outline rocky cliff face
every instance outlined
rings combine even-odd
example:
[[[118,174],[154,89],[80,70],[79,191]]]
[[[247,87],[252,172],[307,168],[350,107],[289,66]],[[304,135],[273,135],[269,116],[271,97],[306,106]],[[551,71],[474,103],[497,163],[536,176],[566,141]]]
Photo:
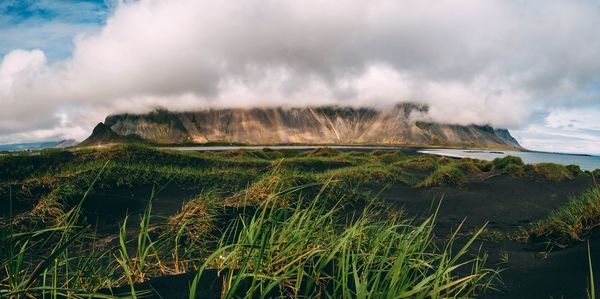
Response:
[[[484,147],[503,147],[520,148],[518,143],[507,130],[475,125],[464,126],[441,124],[415,120],[415,114],[427,113],[427,107],[413,104],[399,104],[393,109],[384,112],[367,108],[326,107],[230,109],[206,110],[191,112],[172,112],[161,110],[146,114],[120,114],[107,117],[104,123],[100,123],[89,138],[81,144],[88,145],[139,140],[162,144],[222,142],[254,144],[388,144],[411,145],[438,145]]]

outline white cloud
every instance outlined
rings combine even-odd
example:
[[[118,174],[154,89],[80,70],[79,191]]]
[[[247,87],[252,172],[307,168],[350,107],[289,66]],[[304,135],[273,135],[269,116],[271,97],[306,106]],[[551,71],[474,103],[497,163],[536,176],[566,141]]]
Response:
[[[545,117],[541,120],[513,132],[521,144],[527,148],[545,151],[557,151],[571,153],[583,153],[600,155],[600,109],[561,109],[559,110],[553,110]]]
[[[255,0],[244,1],[222,0],[146,0],[127,2],[118,6],[99,32],[80,36],[75,40],[72,58],[49,65],[40,59],[40,52],[12,52],[4,58],[0,74],[10,74],[10,65],[19,59],[24,67],[19,74],[0,77],[1,99],[4,109],[0,110],[0,135],[19,134],[53,126],[62,128],[56,115],[67,113],[74,127],[88,131],[109,112],[144,111],[158,105],[174,109],[199,109],[207,107],[326,104],[331,103],[385,107],[400,101],[413,101],[429,103],[433,120],[460,124],[475,123],[515,128],[527,123],[531,114],[561,107],[584,107],[600,100],[590,87],[600,86],[600,38],[596,35],[600,24],[600,5],[589,1],[420,0],[395,1],[391,0],[314,0],[292,1]]]
[[[549,128],[552,128],[568,130],[581,130],[600,131],[600,109],[566,109],[564,110],[555,110],[550,113],[546,119],[546,123]]]

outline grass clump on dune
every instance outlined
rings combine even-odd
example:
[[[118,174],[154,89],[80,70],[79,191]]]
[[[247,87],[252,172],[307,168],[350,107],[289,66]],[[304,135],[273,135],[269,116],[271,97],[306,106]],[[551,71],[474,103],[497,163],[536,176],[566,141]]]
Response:
[[[313,177],[308,174],[304,174],[294,171],[286,171],[278,167],[264,174],[251,184],[239,192],[233,195],[227,202],[228,205],[235,206],[260,205],[264,204],[264,202],[272,194],[292,187],[293,186],[313,183]],[[284,205],[287,204],[290,199],[290,195],[280,196],[280,204]]]
[[[527,230],[527,234],[530,239],[535,240],[539,239],[548,240],[563,245],[584,240],[587,233],[593,228],[600,225],[600,187],[595,187],[578,196],[572,197],[565,206],[553,212],[545,219],[532,224]]]
[[[541,176],[547,180],[556,182],[566,180],[573,179],[574,176],[572,172],[565,166],[553,163],[539,163],[541,164],[530,165],[532,172]]]
[[[343,157],[336,157],[332,158],[328,157],[302,157],[298,156],[275,161],[273,161],[273,165],[280,165],[281,167],[301,171],[322,171],[326,170],[352,166],[356,165],[353,162]]]
[[[435,157],[423,156],[419,156],[399,163],[401,167],[403,167],[409,169],[421,170],[422,171],[434,169],[438,164]]]
[[[387,184],[400,182],[405,183],[410,179],[405,175],[401,169],[394,167],[375,165],[365,165],[363,166],[359,166],[336,169],[324,172],[318,176],[324,179],[331,178],[333,179],[346,182],[355,186],[361,186],[382,187]]]
[[[525,164],[521,158],[513,156],[506,156],[506,157],[494,159],[491,163],[492,167],[492,170],[505,174],[509,174],[515,176],[523,176],[525,169]]]
[[[400,151],[384,150],[375,150],[377,151],[373,151],[370,155],[377,158],[377,160],[383,163],[394,163],[399,161],[405,158],[406,156],[405,154]]]
[[[587,175],[586,172],[581,169],[580,166],[576,165],[567,165],[566,168],[571,174],[574,177],[582,176]]]
[[[463,172],[463,173],[470,174],[474,174],[482,172],[482,170],[480,167],[480,163],[478,163],[478,161],[471,160],[473,159],[463,158],[465,159],[461,159],[453,164],[453,166],[457,168]]]
[[[466,184],[467,180],[466,176],[460,169],[453,165],[443,165],[438,167],[435,171],[422,181],[417,187],[428,187],[450,185],[458,186],[462,186]]]
[[[215,228],[214,222],[219,213],[219,209],[217,199],[211,196],[211,194],[200,194],[191,200],[185,203],[181,211],[173,216],[169,217],[168,223],[172,226],[176,227],[186,232],[186,236],[189,240],[194,242],[199,245],[204,241],[210,238],[209,235]]]
[[[307,154],[308,156],[317,157],[334,157],[340,155],[340,151],[337,150],[333,148],[327,147],[322,147],[311,151]]]

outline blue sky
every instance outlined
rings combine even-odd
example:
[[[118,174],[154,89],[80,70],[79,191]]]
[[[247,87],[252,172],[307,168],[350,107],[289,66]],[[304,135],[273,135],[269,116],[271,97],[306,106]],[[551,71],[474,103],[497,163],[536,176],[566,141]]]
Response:
[[[15,49],[42,49],[50,61],[57,61],[70,57],[73,45],[73,38],[80,34],[92,33],[98,31],[107,19],[114,5],[112,1],[96,0],[1,0],[0,5],[0,58]]]
[[[107,114],[121,112],[144,112],[158,106],[179,110],[213,107],[286,106],[333,104],[384,108],[408,100],[431,106],[429,120],[464,125],[474,123],[508,128],[523,146],[536,150],[600,154],[600,2],[581,0],[508,1],[502,0],[403,0],[292,0],[288,1],[244,0],[0,0],[0,102],[0,144],[66,138],[84,139]]]

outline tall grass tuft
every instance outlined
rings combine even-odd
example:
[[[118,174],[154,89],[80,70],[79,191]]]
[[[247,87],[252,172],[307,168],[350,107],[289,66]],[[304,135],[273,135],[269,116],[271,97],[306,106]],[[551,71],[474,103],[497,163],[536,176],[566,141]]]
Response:
[[[494,272],[483,267],[483,261],[479,258],[469,258],[465,254],[479,232],[457,250],[452,237],[443,248],[438,248],[433,242],[431,218],[415,226],[411,221],[378,217],[378,213],[368,209],[350,219],[338,217],[339,207],[327,209],[320,206],[318,197],[303,204],[283,206],[277,204],[279,196],[291,191],[287,190],[271,196],[255,213],[241,217],[232,223],[221,240],[218,248],[202,265],[190,290],[190,298],[197,296],[197,284],[206,268],[218,268],[223,276],[222,298],[287,297],[368,298],[428,298],[467,297],[483,291],[489,286],[494,276]]]
[[[600,188],[596,187],[582,193],[581,195],[572,197],[563,207],[553,212],[545,219],[532,224],[526,231],[530,239],[543,239],[551,241],[561,245],[567,245],[572,242],[577,242],[582,241],[590,230],[600,224]]]
[[[455,165],[450,164],[439,166],[436,170],[422,181],[417,187],[427,187],[448,185],[461,186],[465,185],[467,181],[466,175],[458,168]]]
[[[568,180],[574,178],[574,173],[565,166],[553,163],[540,163],[531,166],[534,173],[541,175],[544,179],[555,182],[559,181]]]

